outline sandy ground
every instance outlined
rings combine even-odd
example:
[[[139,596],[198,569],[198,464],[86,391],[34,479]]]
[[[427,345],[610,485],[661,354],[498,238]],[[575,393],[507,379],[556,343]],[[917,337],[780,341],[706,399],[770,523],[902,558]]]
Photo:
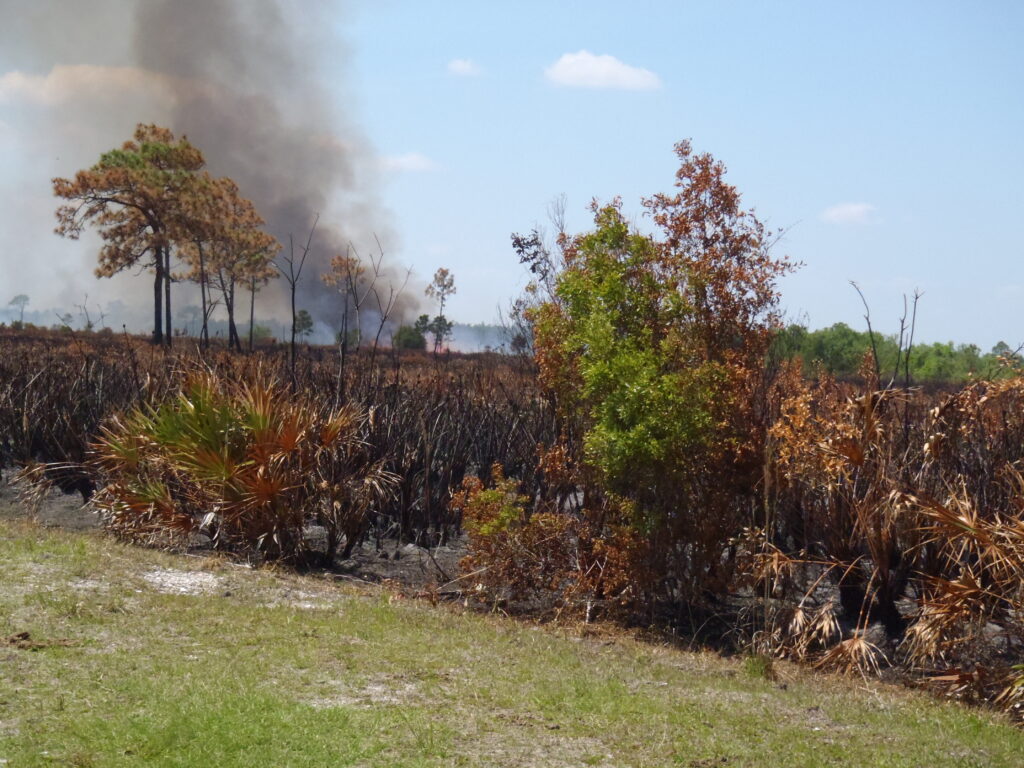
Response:
[[[10,484],[14,472],[10,470],[0,470],[0,519],[8,519],[32,517],[41,525],[79,531],[99,528],[99,521],[95,513],[83,506],[81,496],[77,494],[66,495],[55,489],[48,495],[35,514],[19,501],[17,489]]]
[[[438,547],[428,550],[413,544],[399,544],[393,540],[384,540],[379,550],[372,539],[368,542],[356,548],[351,559],[336,563],[336,571],[353,579],[374,582],[392,580],[406,586],[419,588],[429,585],[444,586],[459,577],[458,561],[466,554],[464,541],[458,541],[449,546]],[[10,484],[14,471],[6,470],[0,472],[0,519],[19,519],[31,518],[41,525],[76,531],[96,530],[100,528],[99,518],[82,500],[78,494],[66,495],[55,489],[49,493],[37,510],[31,510],[19,500],[17,488]],[[314,528],[308,532],[314,549],[322,534]],[[200,544],[195,550],[205,549]]]

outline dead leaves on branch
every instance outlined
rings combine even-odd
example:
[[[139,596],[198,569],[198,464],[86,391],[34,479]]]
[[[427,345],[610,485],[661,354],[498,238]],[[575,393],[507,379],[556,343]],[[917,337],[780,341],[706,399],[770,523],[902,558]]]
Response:
[[[1024,649],[1024,458],[1024,379],[974,383],[932,405],[922,392],[885,390],[851,393],[825,375],[816,382],[789,381],[772,430],[773,542],[799,532],[807,547],[790,555],[772,549],[763,536],[751,573],[771,584],[777,613],[792,600],[790,625],[774,633],[776,651],[800,658],[817,646],[818,664],[870,674],[889,662],[917,669],[950,695],[1006,705],[1019,701],[1022,682],[1018,662]],[[798,569],[824,576],[824,584],[859,594],[860,610],[844,604],[844,612],[857,626],[851,635],[826,648],[815,645],[806,603],[822,584],[793,579],[790,573]],[[886,648],[864,633],[886,614],[903,629],[882,633]]]

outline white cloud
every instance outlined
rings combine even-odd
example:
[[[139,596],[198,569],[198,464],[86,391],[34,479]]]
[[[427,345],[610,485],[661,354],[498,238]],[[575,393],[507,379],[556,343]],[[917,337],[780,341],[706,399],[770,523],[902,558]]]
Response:
[[[478,65],[470,59],[453,59],[448,63],[447,68],[449,73],[460,76],[477,76],[482,73]]]
[[[58,65],[45,75],[28,74],[20,71],[11,71],[0,75],[0,103],[28,103],[43,106],[52,106],[75,100],[115,99],[159,92],[168,93],[173,92],[174,84],[171,78],[142,69],[131,67],[113,67],[86,65]]]
[[[565,54],[545,70],[545,77],[554,84],[562,86],[597,89],[642,90],[655,90],[660,88],[662,84],[658,76],[652,71],[628,65],[611,55],[596,55],[584,50],[574,53]]]
[[[399,155],[384,156],[381,160],[382,167],[387,171],[402,172],[423,172],[435,170],[437,166],[429,157],[417,152],[411,152]]]
[[[872,217],[876,210],[875,206],[868,203],[851,202],[838,204],[825,209],[820,215],[821,220],[829,223],[842,225],[859,224],[867,223]]]

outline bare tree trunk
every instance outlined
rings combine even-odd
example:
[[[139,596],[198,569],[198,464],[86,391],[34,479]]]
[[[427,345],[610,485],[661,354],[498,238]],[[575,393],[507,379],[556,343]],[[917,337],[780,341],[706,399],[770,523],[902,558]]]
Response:
[[[164,308],[165,324],[165,333],[166,337],[165,342],[169,348],[172,344],[172,320],[171,297],[171,267],[170,246],[164,246],[164,292],[165,304]]]
[[[379,323],[375,336],[371,356],[370,367],[373,371],[381,335],[396,305],[398,299],[407,285],[412,273],[411,267],[406,273],[404,281],[396,290],[394,285],[389,285],[389,294],[386,302],[382,301],[381,294],[377,288],[375,279],[372,290],[378,306]],[[375,272],[379,270],[379,266],[375,266]]]
[[[299,280],[307,257],[310,251],[312,240],[319,218],[318,213],[312,225],[305,247],[297,260],[296,257],[293,238],[289,235],[289,251],[287,256],[282,256],[279,261],[275,261],[274,265],[278,272],[289,283],[291,303],[291,313],[290,364],[291,385],[293,393],[297,386],[295,375],[296,349],[296,321],[297,317],[296,298],[296,287]]]
[[[154,257],[155,278],[154,285],[154,327],[152,340],[154,344],[163,344],[163,333],[162,329],[163,321],[162,296],[164,277],[164,265],[162,249],[157,247]]]
[[[296,314],[296,291],[297,279],[291,279],[290,284],[291,320],[290,347],[290,368],[291,380],[293,391],[296,387],[295,371],[296,353],[296,323],[297,319]]]
[[[425,461],[424,470],[424,497],[423,501],[424,521],[430,521],[432,503],[431,474],[433,457],[431,447],[431,437],[427,427],[426,419],[424,418],[422,422]],[[410,540],[412,536],[411,526],[408,532],[402,532],[402,536],[407,536]]]
[[[335,403],[335,408],[338,408],[345,401],[345,376],[348,347],[348,315],[349,311],[348,302],[348,293],[343,294],[345,298],[339,344],[340,359],[336,386]]]
[[[206,349],[209,345],[208,320],[210,314],[208,309],[207,280],[205,270],[205,259],[202,244],[198,244],[198,249],[200,272],[201,304],[202,312],[201,346]]]
[[[223,269],[218,269],[217,275],[218,289],[223,300],[228,321],[228,349],[235,349],[238,336],[235,324],[234,315],[235,306],[234,297],[234,277],[226,278]]]
[[[228,284],[228,289],[225,293],[225,302],[228,313],[229,335],[229,348],[235,348],[238,352],[242,350],[240,339],[235,321],[235,281],[233,276]]]
[[[250,307],[249,340],[249,352],[253,351],[254,347],[254,312],[256,289],[256,279],[252,277],[250,285]]]

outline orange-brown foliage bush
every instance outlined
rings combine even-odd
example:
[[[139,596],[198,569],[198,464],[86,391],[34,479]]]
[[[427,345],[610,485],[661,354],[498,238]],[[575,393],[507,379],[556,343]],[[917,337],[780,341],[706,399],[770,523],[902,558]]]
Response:
[[[770,472],[772,492],[759,552],[750,562],[749,573],[770,586],[768,603],[780,610],[771,632],[779,648],[802,656],[815,625],[807,616],[844,617],[850,628],[846,633],[832,633],[816,646],[826,660],[868,668],[879,663],[882,643],[886,646],[885,660],[925,671],[958,695],[1009,703],[1019,699],[1019,665],[1024,649],[1024,378],[973,383],[937,402],[917,390],[879,390],[870,384],[856,392],[823,375],[815,383],[790,378],[772,431]],[[884,631],[867,637],[872,624]]]
[[[491,468],[490,488],[476,477],[468,477],[452,500],[452,507],[461,513],[471,552],[460,564],[474,592],[486,599],[541,612],[552,610],[592,618],[599,609],[609,613],[642,600],[642,542],[628,527],[597,523],[595,512],[586,510],[567,513],[563,502],[557,501],[559,483],[565,488],[566,474],[572,471],[559,448],[541,452],[541,462],[550,494],[534,501],[519,492],[517,480],[506,478],[500,464]]]

